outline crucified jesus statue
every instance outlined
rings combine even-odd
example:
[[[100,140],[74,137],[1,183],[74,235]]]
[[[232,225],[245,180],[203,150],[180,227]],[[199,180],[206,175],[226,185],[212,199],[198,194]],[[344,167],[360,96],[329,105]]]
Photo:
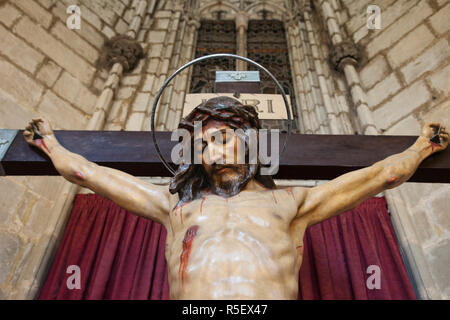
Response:
[[[109,199],[130,212],[161,223],[167,229],[166,254],[169,271],[170,297],[174,299],[296,299],[298,292],[298,278],[303,252],[303,238],[306,228],[358,206],[362,201],[383,191],[398,186],[410,178],[423,160],[432,154],[443,150],[448,146],[449,136],[444,127],[437,123],[426,124],[414,144],[403,152],[391,156],[368,167],[350,172],[328,182],[312,188],[296,187],[280,189],[276,187],[270,175],[261,175],[261,164],[238,164],[236,152],[243,142],[236,137],[226,139],[224,132],[228,129],[260,129],[257,113],[253,107],[244,105],[232,98],[218,96],[196,107],[178,126],[189,131],[193,147],[200,144],[202,161],[198,164],[180,163],[169,187],[149,184],[133,176],[117,170],[97,165],[61,146],[54,135],[49,122],[42,118],[33,119],[24,131],[25,141],[46,153],[60,174],[68,181],[90,189],[96,193]],[[202,136],[211,130],[225,137],[220,144],[209,139],[205,142]],[[203,130],[193,130],[195,121],[201,121]],[[224,157],[228,158],[227,164],[220,164]],[[195,144],[198,139],[203,143]]]

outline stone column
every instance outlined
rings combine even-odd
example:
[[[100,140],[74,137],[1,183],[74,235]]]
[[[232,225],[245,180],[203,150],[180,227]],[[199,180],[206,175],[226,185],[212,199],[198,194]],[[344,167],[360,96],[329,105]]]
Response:
[[[132,70],[136,66],[139,59],[143,57],[143,48],[134,40],[137,34],[145,15],[147,7],[147,1],[142,0],[135,2],[135,14],[128,28],[126,35],[117,36],[106,42],[104,50],[106,50],[102,63],[104,67],[112,66],[110,70],[108,78],[105,83],[104,88],[97,102],[95,110],[88,124],[86,130],[100,130],[104,128],[106,118],[110,111],[111,106],[121,78],[124,71]],[[126,51],[126,56],[122,53]]]
[[[332,134],[338,134],[343,132],[343,129],[338,120],[336,106],[331,103],[331,99],[328,90],[321,62],[319,51],[319,46],[316,40],[314,33],[315,33],[311,22],[311,7],[308,5],[304,5],[304,18],[309,41],[311,48],[311,53],[314,65],[315,72],[317,77],[318,83],[320,89],[323,102],[323,106],[326,111],[327,115],[329,128]]]
[[[140,59],[144,56],[142,46],[130,36],[119,35],[106,42],[104,49],[105,50],[103,58],[100,60],[103,67],[107,67],[112,65],[106,82],[105,82],[103,90],[96,104],[96,108],[91,119],[90,120],[86,129],[89,130],[100,130],[104,128],[106,118],[109,113],[115,94],[119,86],[119,83],[124,71],[131,71],[136,66]]]
[[[327,27],[328,34],[331,40],[333,46],[332,51],[332,58],[336,69],[344,73],[348,86],[350,89],[353,102],[361,127],[361,132],[365,134],[375,135],[379,133],[374,123],[371,112],[367,104],[366,94],[362,88],[358,72],[356,68],[359,56],[355,45],[349,41],[345,41],[341,30],[338,23],[336,14],[327,0],[319,0],[317,7],[321,9],[324,23]]]
[[[151,93],[149,101],[153,102],[154,98],[164,82],[175,70],[179,68],[179,57],[176,50],[180,49],[179,45],[180,37],[180,25],[183,29],[181,18],[183,16],[182,11],[172,12],[171,18],[165,30],[160,32],[165,33],[165,35],[160,52],[160,56],[163,62],[160,66],[157,66],[153,75],[149,75],[149,77],[154,77]],[[171,101],[173,92],[174,84],[177,79],[174,79],[166,88],[161,97],[155,118],[156,122],[155,126],[156,130],[168,130],[166,124],[170,122],[169,117],[173,119],[173,113]],[[145,112],[145,122],[142,123],[139,128],[145,130],[150,130],[150,122],[152,103],[148,103]],[[152,53],[153,59],[157,59],[157,52]],[[131,123],[127,123],[127,127],[130,127]]]
[[[249,17],[247,13],[243,11],[239,11],[235,17],[235,23],[237,34],[236,44],[237,46],[237,55],[244,56],[242,57],[247,57],[247,35],[248,23]],[[240,60],[236,60],[236,70],[243,71],[247,70],[247,62]]]
[[[293,75],[293,80],[296,92],[296,97],[299,104],[299,122],[302,121],[302,133],[317,133],[350,134],[354,132],[352,124],[348,116],[348,104],[343,93],[336,89],[335,84],[331,76],[328,60],[328,49],[320,39],[319,28],[313,18],[309,1],[300,10],[294,2],[294,8],[290,10],[284,18],[288,45]]]
[[[300,90],[304,91],[305,103],[301,107],[308,122],[305,133],[315,134],[320,132],[320,121],[318,116],[316,110],[314,110],[314,100],[313,100],[310,82],[307,71],[308,71],[308,66],[306,52],[305,47],[306,45],[304,35],[303,36],[304,23],[300,21],[297,25],[297,27],[294,32],[295,32],[295,41],[298,53],[299,61],[299,75],[296,77],[300,80],[297,82],[301,85]]]
[[[173,79],[172,82],[169,99],[166,110],[161,110],[158,112],[164,112],[167,116],[158,120],[158,127],[163,125],[165,130],[171,130],[176,129],[181,118],[183,109],[183,102],[184,102],[187,89],[190,83],[189,70],[184,70]],[[184,22],[184,32],[182,38],[179,39],[179,52],[175,53],[174,66],[175,68],[171,71],[174,71],[194,58],[195,52],[195,47],[197,31],[200,27],[200,20],[189,15],[188,17]],[[160,121],[165,118],[164,122]]]
[[[287,42],[291,67],[293,84],[297,102],[298,124],[298,128],[300,128],[302,133],[313,133],[313,130],[311,126],[311,122],[304,89],[301,68],[301,55],[298,46],[298,37],[299,33],[298,26],[298,15],[293,15],[286,18],[285,25]]]
[[[311,117],[313,132],[315,134],[327,134],[331,133],[328,122],[327,112],[323,103],[322,95],[320,89],[313,56],[313,51],[317,50],[317,46],[312,47],[309,36],[313,31],[311,24],[309,7],[307,7],[302,10],[302,14],[298,24],[299,31],[299,35],[298,39],[299,43],[300,53],[302,57],[302,71],[304,78],[304,86],[308,103],[308,107]]]
[[[191,75],[193,68],[189,68],[189,70],[181,73],[179,79],[176,80],[174,88],[174,94],[173,101],[178,101],[175,107],[174,121],[168,124],[172,130],[177,127],[180,120],[182,116],[183,108],[183,103],[180,101],[184,101],[187,93],[190,87]],[[186,22],[188,33],[192,35],[187,40],[182,46],[186,50],[180,54],[180,66],[185,64],[191,60],[195,57],[196,44],[197,38],[197,32],[201,25],[199,19],[191,19]]]
[[[167,88],[160,101],[156,117],[156,130],[170,130],[176,128],[181,117],[182,113],[182,108],[184,99],[189,86],[190,78],[190,70],[185,70],[175,77]],[[200,27],[200,20],[191,14],[188,14],[184,16],[184,31],[183,36],[180,40],[179,53],[175,53],[175,57],[173,61],[173,67],[169,75],[174,71],[194,58],[195,52],[195,47],[197,31]],[[147,116],[151,118],[151,110],[147,110],[148,112]],[[161,86],[163,81],[160,81]]]
[[[379,131],[377,130],[373,120],[372,115],[367,103],[366,95],[362,87],[359,75],[356,69],[359,58],[359,54],[354,44],[349,41],[343,41],[332,47],[331,59],[336,69],[344,73],[348,87],[350,88],[351,95],[361,127],[362,134],[377,135]]]

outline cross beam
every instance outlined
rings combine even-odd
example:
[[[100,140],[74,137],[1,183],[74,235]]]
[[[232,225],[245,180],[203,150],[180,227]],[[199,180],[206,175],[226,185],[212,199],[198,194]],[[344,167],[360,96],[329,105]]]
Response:
[[[275,178],[282,179],[312,179],[329,180],[348,172],[369,166],[376,162],[396,153],[401,152],[413,144],[417,137],[413,136],[369,136],[347,135],[314,135],[292,134],[289,139],[288,147],[280,162],[280,168]],[[135,131],[74,131],[56,130],[55,135],[61,144],[70,151],[82,155],[87,159],[101,165],[117,169],[136,176],[170,176],[169,172],[163,165],[159,159],[152,141],[151,132]],[[23,137],[23,130],[0,130],[0,159],[0,174],[7,175],[35,176],[44,175],[59,175],[47,155],[37,149],[28,145]],[[426,159],[411,178],[409,182],[429,182],[450,183],[450,150],[447,149]],[[170,140],[171,132],[157,132],[156,136],[164,157],[169,160],[172,148],[178,142]],[[280,148],[285,138],[285,134],[280,134]]]

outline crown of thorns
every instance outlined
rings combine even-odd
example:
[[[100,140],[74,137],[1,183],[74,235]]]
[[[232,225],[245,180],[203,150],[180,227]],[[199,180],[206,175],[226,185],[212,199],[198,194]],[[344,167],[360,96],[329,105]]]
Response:
[[[239,101],[232,98],[223,97],[213,98],[198,106],[187,116],[183,119],[181,121],[178,128],[188,129],[191,133],[194,129],[195,122],[199,121],[203,122],[208,120],[213,119],[225,122],[233,129],[244,128],[242,129],[254,128],[259,129],[261,128],[258,117],[258,114],[253,106],[246,105],[242,105]],[[233,103],[233,105],[229,105],[225,104],[224,98],[229,102]],[[211,106],[214,102],[215,106]]]

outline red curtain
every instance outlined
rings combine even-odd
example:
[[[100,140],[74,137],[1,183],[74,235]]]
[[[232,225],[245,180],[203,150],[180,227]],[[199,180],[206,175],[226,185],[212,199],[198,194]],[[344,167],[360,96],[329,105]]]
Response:
[[[299,298],[307,300],[344,299],[372,300],[381,299],[416,299],[416,297],[403,262],[384,197],[380,198],[373,197],[362,203],[356,208],[307,229],[304,238],[304,251],[303,262],[300,270],[299,291]],[[369,289],[366,282],[374,273],[369,266],[379,267],[380,289]]]
[[[162,225],[129,213],[121,208],[111,201],[94,194],[78,194],[75,198],[71,216],[48,276],[41,291],[39,299],[169,299],[169,290],[167,272],[167,266],[164,255],[166,232]],[[67,273],[67,268],[72,265],[79,266],[81,278],[81,289],[68,289],[67,280],[74,272]]]
[[[123,210],[111,201],[94,194],[81,194],[76,196],[71,216],[51,269],[41,291],[39,299],[169,299],[169,289],[167,275],[167,266],[164,255],[166,231],[160,224],[136,216]],[[371,198],[353,210],[309,228],[305,234],[303,263],[300,271],[299,292],[299,299],[416,299],[402,260],[391,223],[384,198]],[[381,289],[369,289],[366,284],[367,278],[371,276],[366,269],[371,265],[379,266]],[[80,289],[68,289],[67,280],[74,275],[73,270],[67,269],[72,265],[80,266]]]

